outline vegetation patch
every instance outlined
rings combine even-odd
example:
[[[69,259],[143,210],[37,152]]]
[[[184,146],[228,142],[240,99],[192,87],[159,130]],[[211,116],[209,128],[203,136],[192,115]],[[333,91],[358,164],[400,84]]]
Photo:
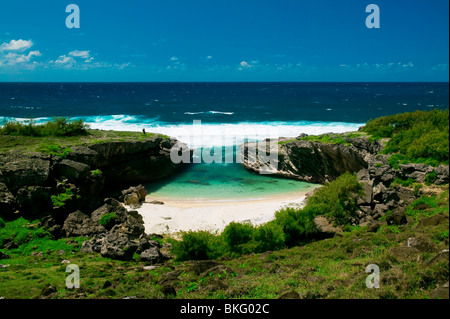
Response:
[[[398,157],[390,158],[390,165],[395,169],[399,162],[426,163],[424,164],[436,166],[442,163],[449,165],[449,110],[434,110],[429,112],[419,111],[404,113],[382,117],[370,121],[361,129],[375,138],[390,138],[382,153],[387,154],[397,154]]]

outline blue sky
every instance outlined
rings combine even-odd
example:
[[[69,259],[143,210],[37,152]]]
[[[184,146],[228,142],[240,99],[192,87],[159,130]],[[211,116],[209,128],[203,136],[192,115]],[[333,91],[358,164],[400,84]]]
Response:
[[[90,0],[7,0],[0,3],[0,81],[448,81],[449,41],[448,0],[415,1],[411,0],[263,0],[255,1],[239,0],[160,0],[156,1]],[[366,6],[373,3],[380,7],[381,29],[366,28]],[[78,4],[80,11],[80,29],[68,29],[64,23],[68,14],[64,9],[71,3]]]

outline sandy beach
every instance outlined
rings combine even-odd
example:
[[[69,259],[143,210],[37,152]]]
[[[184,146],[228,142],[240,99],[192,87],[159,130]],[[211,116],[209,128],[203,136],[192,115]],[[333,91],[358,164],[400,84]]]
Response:
[[[255,225],[262,224],[274,219],[275,212],[281,208],[289,206],[301,206],[306,198],[306,193],[301,193],[279,196],[241,201],[233,200],[214,200],[196,201],[174,200],[159,198],[155,198],[148,196],[146,200],[140,208],[136,209],[143,217],[145,225],[145,230],[147,234],[155,233],[175,235],[181,231],[198,230],[205,230],[213,232],[220,232],[231,222],[249,222]],[[148,202],[159,200],[165,203],[164,205],[152,204]]]

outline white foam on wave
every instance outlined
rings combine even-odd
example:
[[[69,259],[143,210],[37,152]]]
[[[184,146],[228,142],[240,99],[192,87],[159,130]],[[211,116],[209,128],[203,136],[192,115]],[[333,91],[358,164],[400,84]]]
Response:
[[[142,131],[143,128],[148,132],[160,133],[177,139],[187,144],[192,148],[203,147],[239,145],[246,140],[261,140],[267,138],[295,137],[303,133],[311,135],[317,135],[325,133],[340,133],[354,131],[365,123],[327,122],[300,121],[292,122],[251,122],[229,123],[203,123],[177,124],[161,122],[157,118],[147,118],[142,116],[128,115],[121,115],[112,115],[92,116],[72,117],[72,119],[83,119],[93,129],[124,131]],[[32,119],[37,123],[44,123],[52,118],[43,117]],[[29,119],[10,118],[0,117],[0,122],[7,120],[27,121]]]
[[[217,146],[218,145],[228,146],[240,144],[246,140],[261,140],[266,138],[295,137],[303,133],[311,135],[315,135],[332,132],[339,133],[354,131],[365,123],[325,122],[313,122],[309,121],[291,122],[251,122],[229,123],[203,123],[177,124],[160,122],[156,119],[150,119],[140,120],[138,116],[133,119],[125,117],[118,117],[113,119],[109,119],[105,118],[101,121],[89,121],[89,117],[84,120],[94,129],[112,130],[123,131],[141,131],[145,128],[147,132],[159,133],[173,137],[187,144],[192,148]]]
[[[205,112],[184,112],[185,115],[192,115],[205,114],[216,114],[229,115],[233,115],[234,113],[235,112],[230,112],[214,111],[209,111]]]

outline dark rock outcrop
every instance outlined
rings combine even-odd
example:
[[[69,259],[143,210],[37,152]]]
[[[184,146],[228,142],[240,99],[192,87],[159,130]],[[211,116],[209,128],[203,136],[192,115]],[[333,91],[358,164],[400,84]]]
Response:
[[[113,259],[124,260],[131,260],[138,247],[138,246],[134,241],[130,240],[127,236],[112,232],[109,232],[102,240],[102,244],[100,252],[102,256]]]
[[[76,212],[69,214],[63,225],[62,230],[66,237],[81,236],[92,236],[96,234],[104,233],[106,231],[105,227],[104,227],[94,220],[80,211],[76,211]]]
[[[58,196],[70,188],[74,196],[67,201],[59,210],[64,217],[78,209],[85,212],[90,211],[99,206],[106,192],[110,192],[112,186],[119,187],[136,183],[151,181],[169,176],[179,169],[183,164],[174,164],[170,158],[170,148],[178,142],[159,136],[141,141],[117,141],[93,143],[82,146],[72,147],[70,153],[63,158],[58,156],[39,153],[25,154],[14,150],[0,154],[0,213],[4,216],[16,211],[23,214],[51,213],[53,206],[49,198],[53,195]],[[137,196],[137,202],[142,202],[145,198],[145,188],[138,187],[130,191],[128,201],[134,203],[133,198]]]
[[[250,151],[258,147],[258,143],[246,143],[240,146],[243,152],[244,158],[243,164],[245,168],[258,172],[267,169],[276,175],[313,183],[324,183],[333,180],[347,171],[356,173],[362,169],[367,168],[370,160],[382,147],[381,143],[363,138],[347,138],[348,144],[338,144],[315,142],[300,140],[293,140],[284,144],[270,143],[270,148],[272,152],[278,151],[278,161],[275,169],[260,161],[256,152]]]

